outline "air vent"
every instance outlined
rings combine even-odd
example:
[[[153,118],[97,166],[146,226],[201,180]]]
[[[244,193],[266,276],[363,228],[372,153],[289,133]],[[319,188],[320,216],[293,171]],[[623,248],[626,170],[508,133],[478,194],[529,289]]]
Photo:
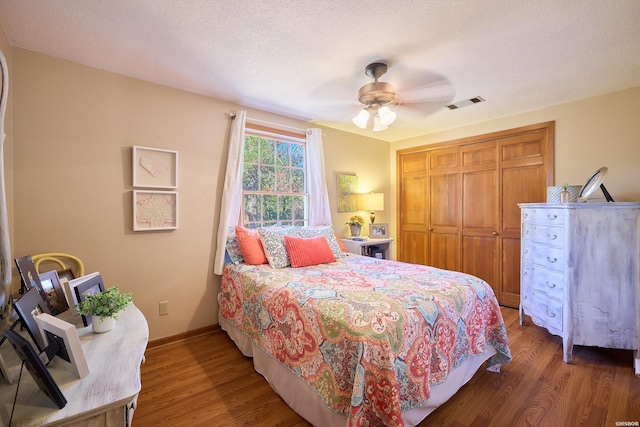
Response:
[[[479,96],[465,100],[459,101],[455,103],[449,105],[446,107],[452,110],[453,110],[471,105],[486,101],[481,97]]]

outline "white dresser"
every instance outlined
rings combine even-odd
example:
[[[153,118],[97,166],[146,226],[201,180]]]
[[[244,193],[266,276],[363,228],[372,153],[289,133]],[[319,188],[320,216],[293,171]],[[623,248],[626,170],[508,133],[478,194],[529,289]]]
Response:
[[[581,345],[634,350],[634,370],[640,376],[639,334],[640,326],[639,302],[640,286],[640,233],[640,203],[619,203],[520,204],[522,217],[520,325],[524,325],[524,314],[529,315],[535,324],[545,328],[551,333],[563,337],[563,361],[571,364],[573,345]]]

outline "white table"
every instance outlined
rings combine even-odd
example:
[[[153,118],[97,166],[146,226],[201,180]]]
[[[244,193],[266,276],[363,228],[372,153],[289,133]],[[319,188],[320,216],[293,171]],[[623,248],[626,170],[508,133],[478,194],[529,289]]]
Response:
[[[13,420],[11,426],[126,426],[130,425],[138,394],[141,388],[140,369],[149,336],[147,322],[141,311],[133,305],[118,314],[118,319],[114,328],[107,333],[97,334],[93,333],[91,326],[83,327],[79,316],[71,316],[70,310],[57,317],[77,325],[79,337],[89,369],[88,375],[81,379],[70,370],[68,364],[56,356],[47,367],[68,402],[61,410],[41,391],[25,367],[22,373]],[[0,425],[8,426],[19,376],[20,363],[16,353],[9,342],[5,341],[0,349],[13,381],[11,386],[5,379],[0,377]]]

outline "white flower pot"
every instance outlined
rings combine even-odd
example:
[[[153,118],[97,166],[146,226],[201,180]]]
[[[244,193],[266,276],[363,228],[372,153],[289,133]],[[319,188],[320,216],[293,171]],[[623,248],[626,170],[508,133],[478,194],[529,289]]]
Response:
[[[110,331],[114,327],[116,320],[112,317],[104,318],[102,321],[99,316],[92,316],[92,328],[95,333],[104,333]]]

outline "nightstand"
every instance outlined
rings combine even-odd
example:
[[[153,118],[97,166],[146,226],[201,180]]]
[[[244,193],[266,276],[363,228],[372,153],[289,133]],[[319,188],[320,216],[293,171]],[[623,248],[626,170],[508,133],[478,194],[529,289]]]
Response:
[[[393,238],[368,239],[363,241],[346,238],[341,240],[349,252],[355,254],[390,260],[392,257],[392,246]]]

